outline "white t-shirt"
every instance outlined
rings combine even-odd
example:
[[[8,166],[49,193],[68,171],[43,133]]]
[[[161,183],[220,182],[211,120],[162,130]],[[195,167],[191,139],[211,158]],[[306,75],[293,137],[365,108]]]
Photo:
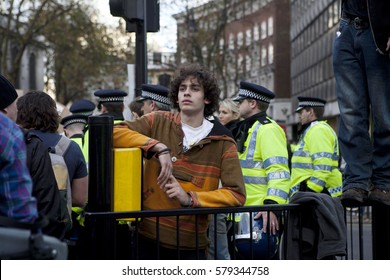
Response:
[[[202,125],[198,127],[195,128],[188,125],[184,123],[182,123],[182,128],[184,133],[183,146],[183,150],[186,151],[190,149],[190,148],[208,135],[212,129],[214,124],[209,121],[206,119],[204,119]]]

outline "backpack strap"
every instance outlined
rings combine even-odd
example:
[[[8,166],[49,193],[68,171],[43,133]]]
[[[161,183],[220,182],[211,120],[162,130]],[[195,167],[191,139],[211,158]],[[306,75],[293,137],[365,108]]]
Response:
[[[54,148],[57,154],[61,155],[62,156],[64,155],[70,145],[71,141],[71,140],[64,136],[61,136],[60,140],[58,142]]]

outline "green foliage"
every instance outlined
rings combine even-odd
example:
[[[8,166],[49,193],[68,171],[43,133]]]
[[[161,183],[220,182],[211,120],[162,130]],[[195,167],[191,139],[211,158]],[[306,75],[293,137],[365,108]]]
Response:
[[[123,83],[126,79],[126,63],[132,63],[134,51],[128,44],[122,45],[117,44],[118,38],[122,37],[128,41],[123,27],[118,30],[112,30],[97,21],[98,16],[97,12],[93,7],[93,1],[61,0],[10,0],[5,11],[1,11],[5,16],[0,28],[0,72],[5,73],[16,84],[19,79],[22,58],[27,48],[36,48],[45,52],[46,82],[46,87],[52,89],[56,95],[59,102],[65,104],[75,99],[90,96],[91,92],[99,88],[110,86],[123,87]],[[8,57],[12,57],[12,64],[9,63]]]

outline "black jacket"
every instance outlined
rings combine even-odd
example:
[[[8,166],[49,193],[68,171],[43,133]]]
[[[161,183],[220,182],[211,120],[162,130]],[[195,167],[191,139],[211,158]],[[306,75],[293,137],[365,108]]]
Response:
[[[25,132],[25,140],[27,151],[27,164],[33,183],[33,188],[32,195],[36,198],[38,211],[39,215],[46,218],[48,221],[48,225],[43,228],[44,233],[55,237],[62,238],[64,234],[64,225],[59,222],[61,220],[60,213],[60,196],[48,151],[39,137],[31,132]]]
[[[291,211],[288,216],[286,237],[286,258],[294,260],[299,259],[311,260],[316,259],[333,259],[337,256],[345,256],[347,245],[347,231],[344,219],[344,209],[339,199],[322,193],[304,192],[298,192],[291,198],[290,203],[303,205],[303,209]],[[300,227],[303,231],[300,233]]]

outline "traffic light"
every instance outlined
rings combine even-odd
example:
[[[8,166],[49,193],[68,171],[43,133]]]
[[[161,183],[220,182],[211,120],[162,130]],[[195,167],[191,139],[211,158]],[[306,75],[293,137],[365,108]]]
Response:
[[[160,3],[159,0],[110,0],[109,2],[111,15],[124,18],[126,21],[126,31],[131,32],[136,32],[137,28],[137,21],[146,21],[146,32],[159,32],[159,7]],[[146,11],[144,14],[144,1],[146,1],[145,5],[146,7]]]

